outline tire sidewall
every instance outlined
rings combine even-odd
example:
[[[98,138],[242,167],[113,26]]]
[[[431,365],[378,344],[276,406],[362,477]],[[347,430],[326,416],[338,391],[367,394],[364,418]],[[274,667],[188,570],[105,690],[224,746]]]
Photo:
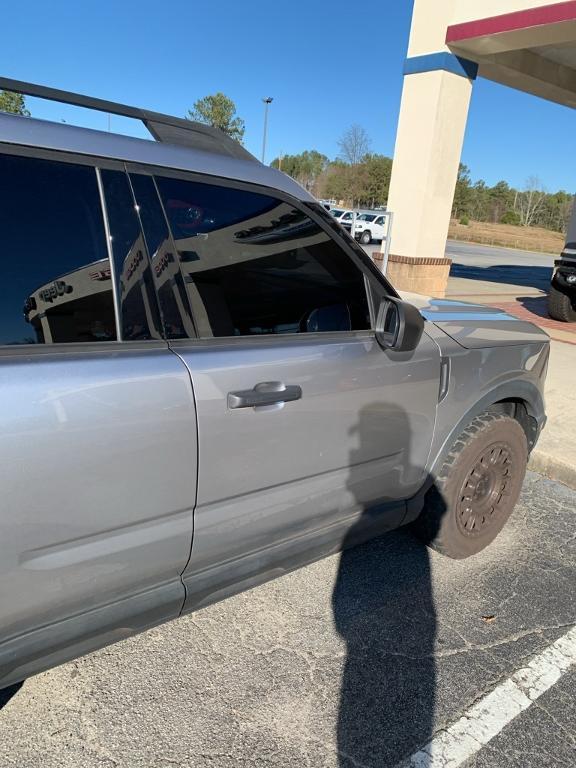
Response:
[[[496,538],[509,518],[520,495],[526,470],[528,456],[527,441],[524,431],[518,422],[511,418],[500,418],[471,438],[467,439],[462,450],[453,463],[439,489],[444,508],[438,515],[437,532],[432,543],[436,548],[455,558],[465,558],[482,550]],[[512,471],[508,499],[504,509],[500,510],[497,518],[488,526],[486,530],[475,535],[467,535],[462,532],[457,522],[458,508],[461,490],[467,476],[482,454],[493,444],[504,443],[509,447],[512,459]]]
[[[552,283],[549,293],[548,300],[548,313],[554,319],[563,322],[576,322],[576,311],[574,302],[571,296],[561,290]]]

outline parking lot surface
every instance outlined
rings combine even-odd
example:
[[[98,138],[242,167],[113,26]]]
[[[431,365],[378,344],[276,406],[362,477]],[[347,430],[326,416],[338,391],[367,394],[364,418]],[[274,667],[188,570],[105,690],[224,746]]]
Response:
[[[430,552],[403,530],[280,578],[261,587],[31,679],[20,688],[3,692],[0,714],[0,767],[5,768],[90,768],[114,766],[152,768],[264,767],[373,768],[407,763],[420,748],[576,624],[576,539],[574,527],[576,493],[531,473],[514,516],[493,546],[474,558],[457,563]],[[464,763],[479,768],[574,766],[576,743],[576,673],[569,671]]]

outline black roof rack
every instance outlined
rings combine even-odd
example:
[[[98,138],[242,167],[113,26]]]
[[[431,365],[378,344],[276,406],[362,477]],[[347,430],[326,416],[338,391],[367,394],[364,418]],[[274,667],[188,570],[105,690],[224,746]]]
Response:
[[[31,96],[87,108],[108,113],[141,120],[154,139],[160,142],[221,154],[244,160],[259,161],[242,146],[219,129],[205,124],[152,111],[49,87],[0,77],[0,89]]]

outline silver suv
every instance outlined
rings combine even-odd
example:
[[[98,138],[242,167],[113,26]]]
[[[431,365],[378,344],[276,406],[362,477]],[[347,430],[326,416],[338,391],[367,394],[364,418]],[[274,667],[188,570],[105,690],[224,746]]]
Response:
[[[0,308],[0,441],[2,504],[0,508],[0,682],[2,686],[255,585],[349,545],[409,523],[426,542],[456,559],[478,552],[496,536],[513,509],[520,492],[528,456],[545,421],[542,393],[548,358],[548,337],[537,328],[492,308],[412,297],[408,304],[328,212],[288,176],[262,165],[219,131],[187,121],[1,78],[0,87],[143,119],[155,142],[4,114],[0,116],[0,250],[3,261]]]

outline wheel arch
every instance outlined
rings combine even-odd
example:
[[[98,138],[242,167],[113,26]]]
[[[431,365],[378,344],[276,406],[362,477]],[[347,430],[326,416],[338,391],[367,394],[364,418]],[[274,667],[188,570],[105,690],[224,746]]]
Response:
[[[446,455],[450,450],[453,443],[471,420],[485,411],[505,412],[518,419],[525,430],[529,430],[532,436],[527,435],[531,450],[545,421],[545,412],[543,395],[534,383],[524,380],[515,380],[502,383],[487,392],[462,414],[459,420],[448,430],[435,454],[431,456],[429,473],[433,474],[441,465]]]
[[[454,443],[471,421],[483,412],[504,413],[516,419],[524,430],[528,441],[529,451],[533,448],[545,423],[545,412],[543,396],[538,388],[532,382],[514,380],[497,386],[486,393],[468,409],[441,439],[440,447],[432,451],[424,485],[414,497],[407,501],[407,510],[403,524],[414,521],[422,510],[426,493],[432,487],[441,468]]]

